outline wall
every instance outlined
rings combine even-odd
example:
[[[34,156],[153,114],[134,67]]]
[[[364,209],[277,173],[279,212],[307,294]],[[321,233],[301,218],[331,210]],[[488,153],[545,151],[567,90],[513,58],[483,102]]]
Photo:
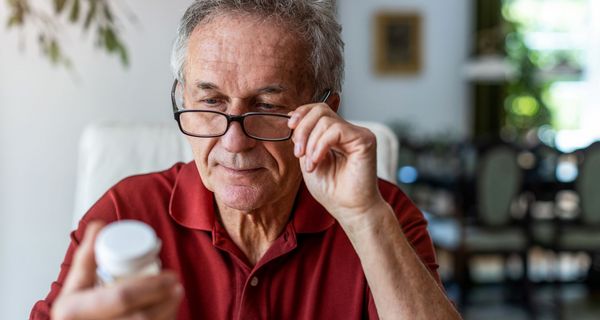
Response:
[[[18,49],[19,38],[17,32],[7,32],[4,26],[7,5],[0,1],[0,126],[0,319],[26,319],[34,302],[45,296],[58,273],[58,269],[68,244],[74,193],[77,142],[85,124],[98,120],[117,120],[168,121],[172,120],[169,94],[172,81],[169,65],[170,47],[174,37],[178,20],[189,1],[129,0],[113,2],[121,12],[125,8],[134,13],[138,21],[135,25],[124,20],[125,40],[130,51],[131,65],[125,71],[117,59],[92,49],[94,39],[69,26],[64,26],[66,48],[74,61],[75,69],[73,73],[52,66],[41,56],[35,43],[27,43],[24,52]]]
[[[119,7],[128,6],[140,21],[134,25],[126,22],[125,40],[130,50],[132,65],[125,71],[117,60],[91,49],[92,39],[66,26],[66,47],[75,64],[74,74],[49,65],[40,55],[36,46],[28,43],[25,51],[18,50],[19,36],[0,27],[0,168],[0,319],[26,319],[33,303],[47,293],[50,283],[55,278],[68,243],[74,192],[77,142],[84,125],[93,121],[135,119],[146,121],[171,121],[169,91],[172,79],[168,68],[169,52],[177,21],[189,1],[129,0],[117,2]],[[347,72],[344,96],[344,112],[349,118],[374,120],[409,119],[419,134],[428,134],[448,130],[467,133],[465,88],[459,77],[460,67],[466,56],[468,10],[467,0],[357,1],[341,0],[339,4],[346,45]],[[373,76],[370,68],[369,49],[371,45],[370,26],[372,13],[381,8],[406,8],[422,11],[425,23],[425,55],[423,72],[416,77],[379,79]],[[0,1],[0,18],[6,16],[4,3]]]
[[[346,77],[341,110],[347,118],[383,121],[388,123],[394,121],[400,121],[410,125],[411,133],[420,136],[426,136],[450,133],[457,136],[463,136],[469,133],[468,102],[468,89],[461,75],[462,67],[468,56],[469,34],[471,17],[469,0],[400,0],[346,1],[338,1],[340,22],[343,26],[343,33],[346,44]],[[379,77],[374,74],[371,56],[374,47],[373,28],[373,15],[381,10],[418,12],[422,15],[423,27],[423,56],[421,72],[414,76],[393,76]]]

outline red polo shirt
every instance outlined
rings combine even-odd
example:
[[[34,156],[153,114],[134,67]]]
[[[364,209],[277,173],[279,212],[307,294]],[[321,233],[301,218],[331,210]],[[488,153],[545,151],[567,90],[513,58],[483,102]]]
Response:
[[[30,319],[49,319],[49,309],[58,294],[67,275],[74,252],[83,236],[83,231],[90,220],[99,219],[108,222],[123,219],[136,219],[146,222],[155,229],[163,244],[160,257],[164,267],[177,272],[186,291],[177,319],[377,319],[377,312],[358,257],[342,228],[310,194],[304,185],[299,190],[291,219],[282,233],[256,265],[252,266],[215,218],[213,194],[203,186],[194,161],[187,164],[179,163],[166,171],[126,178],[110,189],[85,215],[77,230],[71,234],[72,241],[66,254],[58,279],[53,283],[46,299],[35,303]],[[422,214],[395,185],[380,180],[379,185],[382,194],[395,210],[406,236],[439,284],[434,251]]]

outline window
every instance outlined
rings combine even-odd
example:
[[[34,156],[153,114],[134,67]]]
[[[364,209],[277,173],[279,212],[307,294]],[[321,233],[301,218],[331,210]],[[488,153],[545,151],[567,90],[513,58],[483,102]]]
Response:
[[[548,135],[548,130],[540,130],[544,135],[540,137],[546,142],[553,141],[560,150],[569,151],[586,146],[600,138],[600,126],[596,123],[600,117],[600,2],[592,0],[505,0],[503,10],[503,14],[506,19],[515,23],[517,31],[530,51],[529,58],[538,70],[533,78],[543,88],[541,97],[551,114],[550,124],[555,134]],[[513,104],[522,109],[524,104]],[[506,48],[510,52],[510,44]]]

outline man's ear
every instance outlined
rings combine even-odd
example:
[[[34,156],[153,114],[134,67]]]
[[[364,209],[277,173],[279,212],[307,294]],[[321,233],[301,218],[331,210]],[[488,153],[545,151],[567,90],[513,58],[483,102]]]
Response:
[[[341,100],[339,93],[335,92],[331,94],[325,102],[326,103],[328,104],[333,111],[337,113]]]

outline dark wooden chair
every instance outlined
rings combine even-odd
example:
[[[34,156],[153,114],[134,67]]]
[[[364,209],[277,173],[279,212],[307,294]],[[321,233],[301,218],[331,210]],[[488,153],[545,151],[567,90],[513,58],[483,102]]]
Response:
[[[529,244],[526,219],[516,219],[511,213],[512,204],[522,191],[522,185],[523,173],[517,162],[518,150],[510,145],[498,143],[480,148],[478,159],[477,172],[474,183],[475,191],[474,202],[470,211],[472,216],[463,217],[462,222],[460,245],[455,260],[456,275],[461,291],[461,295],[459,305],[464,306],[468,304],[470,292],[474,284],[471,275],[470,259],[478,255],[490,255],[501,256],[505,262],[512,256],[518,256],[522,265],[522,271],[518,279],[511,281],[520,287],[518,294],[523,295],[518,299],[526,308],[528,312],[532,311],[529,280],[527,276],[527,255]],[[513,292],[508,292],[506,296],[515,296]],[[509,278],[505,271],[505,279]]]
[[[585,252],[593,259],[598,259],[600,256],[600,142],[596,142],[585,149],[582,153],[582,160],[579,166],[579,172],[575,184],[575,190],[579,196],[579,213],[575,219],[567,220],[556,217],[555,224],[554,249],[556,253],[569,252]],[[563,312],[562,293],[562,279],[556,274],[555,298],[557,298],[558,312],[560,318],[562,318]],[[592,267],[600,265],[598,261],[592,261]],[[558,270],[558,266],[554,269]]]

